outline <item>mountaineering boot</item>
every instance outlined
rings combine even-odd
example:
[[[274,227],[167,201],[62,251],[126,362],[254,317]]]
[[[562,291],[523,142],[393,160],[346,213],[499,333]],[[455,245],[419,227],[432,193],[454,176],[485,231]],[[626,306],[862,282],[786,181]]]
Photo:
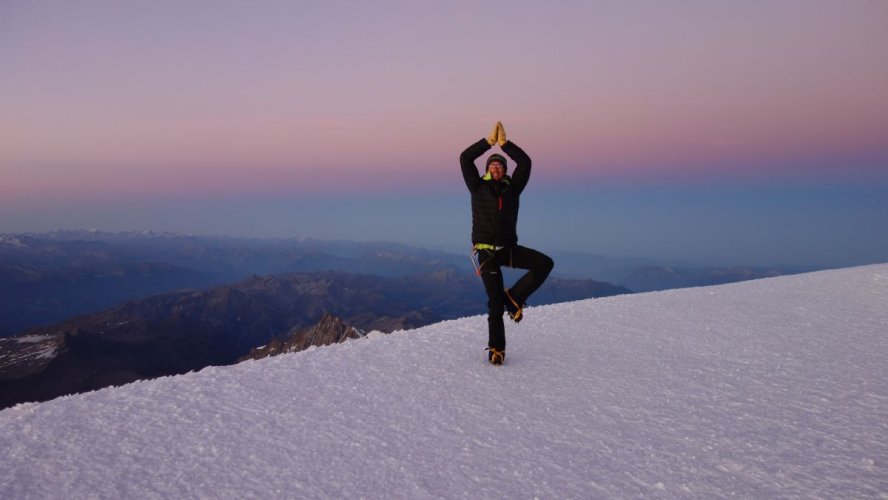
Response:
[[[512,296],[509,289],[504,290],[505,301],[504,299],[506,311],[511,319],[516,323],[520,322],[523,318],[523,305],[519,304]]]
[[[504,362],[505,354],[505,350],[498,349],[493,347],[489,347],[486,349],[488,352],[488,360],[491,364],[496,365],[502,365]]]

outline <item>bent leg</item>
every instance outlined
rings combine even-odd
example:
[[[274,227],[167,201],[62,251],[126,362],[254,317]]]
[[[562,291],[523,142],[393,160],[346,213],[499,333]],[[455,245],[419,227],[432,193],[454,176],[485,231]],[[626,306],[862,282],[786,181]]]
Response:
[[[515,268],[528,270],[510,289],[510,293],[515,300],[520,304],[524,304],[529,297],[538,289],[547,278],[554,266],[554,262],[551,258],[540,252],[532,249],[520,246],[516,246],[511,249],[511,256],[509,266]]]

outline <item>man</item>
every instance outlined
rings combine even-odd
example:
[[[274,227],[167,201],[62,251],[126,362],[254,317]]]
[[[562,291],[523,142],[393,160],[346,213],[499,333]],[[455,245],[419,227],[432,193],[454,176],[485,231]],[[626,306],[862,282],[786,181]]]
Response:
[[[518,245],[518,239],[516,230],[520,195],[529,180],[531,168],[531,159],[522,149],[507,139],[502,123],[497,122],[490,136],[471,145],[459,156],[463,177],[471,194],[472,208],[472,242],[478,257],[478,268],[488,296],[488,361],[496,366],[504,363],[506,342],[503,314],[507,311],[511,319],[517,323],[523,318],[523,308],[526,300],[546,279],[554,265],[551,258],[535,250]],[[494,145],[498,144],[504,153],[516,163],[513,175],[509,177],[507,159],[502,154],[492,154],[487,158],[485,176],[480,176],[474,162]],[[529,270],[510,289],[504,289],[501,271],[502,266]]]

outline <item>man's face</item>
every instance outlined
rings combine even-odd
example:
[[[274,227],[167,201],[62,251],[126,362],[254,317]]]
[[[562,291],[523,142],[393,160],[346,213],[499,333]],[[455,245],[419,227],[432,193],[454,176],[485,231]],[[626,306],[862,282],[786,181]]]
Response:
[[[492,179],[495,181],[499,181],[504,177],[505,169],[503,165],[498,161],[494,161],[489,164],[488,170]]]

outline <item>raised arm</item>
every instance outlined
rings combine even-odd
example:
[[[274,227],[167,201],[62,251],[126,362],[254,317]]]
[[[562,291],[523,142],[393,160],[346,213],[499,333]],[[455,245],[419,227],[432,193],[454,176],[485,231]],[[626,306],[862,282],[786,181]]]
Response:
[[[531,171],[531,159],[522,149],[511,141],[506,141],[501,147],[504,153],[516,163],[516,167],[511,177],[511,184],[513,189],[517,189],[520,194],[528,183]]]
[[[468,147],[460,154],[460,163],[463,176],[468,189],[473,192],[477,189],[481,182],[481,178],[475,165],[474,161],[482,155],[492,147],[487,139],[482,139]]]

